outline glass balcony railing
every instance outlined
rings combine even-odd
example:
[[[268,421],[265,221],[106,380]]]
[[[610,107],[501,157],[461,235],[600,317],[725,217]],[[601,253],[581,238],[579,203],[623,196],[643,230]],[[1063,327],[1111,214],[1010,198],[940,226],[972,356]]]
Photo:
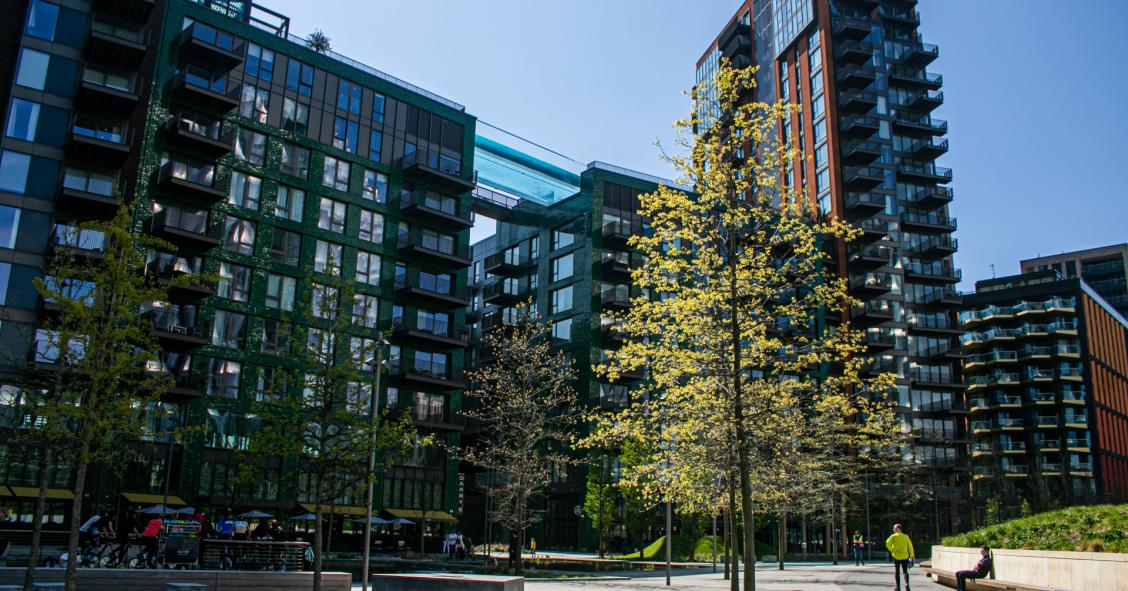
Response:
[[[1049,451],[1050,450],[1056,451],[1060,449],[1061,445],[1061,441],[1056,439],[1044,439],[1036,442],[1035,447],[1041,450]]]
[[[1027,448],[1025,442],[1019,441],[1005,441],[1000,443],[1001,451],[1010,452],[1023,451]]]
[[[1024,425],[1024,420],[1020,418],[997,418],[997,424],[1002,428],[1022,428]]]
[[[1058,418],[1055,416],[1050,416],[1040,415],[1036,417],[1036,424],[1039,426],[1058,426]]]
[[[1090,441],[1086,438],[1072,438],[1066,440],[1066,446],[1069,448],[1088,448],[1091,446]]]

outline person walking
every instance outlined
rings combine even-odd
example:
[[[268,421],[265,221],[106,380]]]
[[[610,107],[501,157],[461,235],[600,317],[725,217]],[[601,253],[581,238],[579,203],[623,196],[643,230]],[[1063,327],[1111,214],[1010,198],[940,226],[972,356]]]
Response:
[[[971,580],[985,578],[991,571],[993,564],[993,560],[990,555],[990,550],[988,546],[983,546],[980,553],[981,557],[976,566],[973,570],[964,570],[956,572],[956,587],[957,591],[966,591],[966,580]]]
[[[864,559],[865,541],[864,537],[860,531],[856,530],[853,535],[852,542],[852,547],[856,566],[865,565]]]
[[[902,532],[902,524],[895,524],[893,528],[893,534],[886,539],[886,546],[895,564],[895,574],[896,590],[901,591],[901,573],[904,572],[905,584],[905,591],[910,591],[909,570],[911,563],[915,558],[915,552],[910,538]]]
[[[535,538],[530,538],[530,542],[529,546],[530,550],[531,558],[535,559],[536,557],[537,544]]]

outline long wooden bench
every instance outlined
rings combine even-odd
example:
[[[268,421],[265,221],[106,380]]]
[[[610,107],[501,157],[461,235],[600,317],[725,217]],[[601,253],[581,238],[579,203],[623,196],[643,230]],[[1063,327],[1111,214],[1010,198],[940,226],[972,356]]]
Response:
[[[1001,590],[1006,591],[1070,591],[1048,587],[1019,583],[1015,583],[985,578],[980,579],[970,579],[966,581],[967,591]],[[923,565],[922,568],[930,578],[941,584],[952,587],[956,587],[956,573]]]

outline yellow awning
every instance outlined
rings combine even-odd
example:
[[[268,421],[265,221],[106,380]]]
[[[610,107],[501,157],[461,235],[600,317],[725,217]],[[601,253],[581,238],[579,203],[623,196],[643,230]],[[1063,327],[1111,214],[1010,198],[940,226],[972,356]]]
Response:
[[[35,487],[9,486],[8,488],[12,491],[12,496],[28,498],[38,498],[39,488]],[[47,498],[61,500],[73,500],[74,496],[73,492],[65,489],[47,488]]]
[[[322,505],[322,513],[330,513],[338,515],[346,515],[363,516],[366,512],[364,507],[360,506],[330,505]],[[312,503],[299,503],[299,506],[310,512],[314,512],[317,506]]]
[[[122,495],[129,503],[154,505],[157,504],[164,504],[166,497],[162,494],[135,493],[133,492],[123,492]],[[176,505],[185,506],[188,504],[176,495],[169,495],[167,498],[167,505],[172,506]]]
[[[0,497],[10,497],[15,496],[10,489],[6,486],[0,485]]]
[[[396,517],[415,520],[424,520],[424,516],[427,522],[450,523],[457,523],[458,519],[452,515],[444,511],[427,511],[425,517],[423,511],[416,509],[406,509],[390,508],[385,510]]]

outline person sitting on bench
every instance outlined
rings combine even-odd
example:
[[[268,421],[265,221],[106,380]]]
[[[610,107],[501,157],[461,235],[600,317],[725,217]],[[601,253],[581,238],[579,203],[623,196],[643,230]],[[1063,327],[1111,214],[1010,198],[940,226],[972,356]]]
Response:
[[[993,560],[990,556],[990,550],[986,545],[981,548],[981,558],[978,562],[974,570],[964,570],[956,572],[956,587],[957,591],[966,591],[966,580],[971,580],[984,578],[988,576],[992,569]]]

